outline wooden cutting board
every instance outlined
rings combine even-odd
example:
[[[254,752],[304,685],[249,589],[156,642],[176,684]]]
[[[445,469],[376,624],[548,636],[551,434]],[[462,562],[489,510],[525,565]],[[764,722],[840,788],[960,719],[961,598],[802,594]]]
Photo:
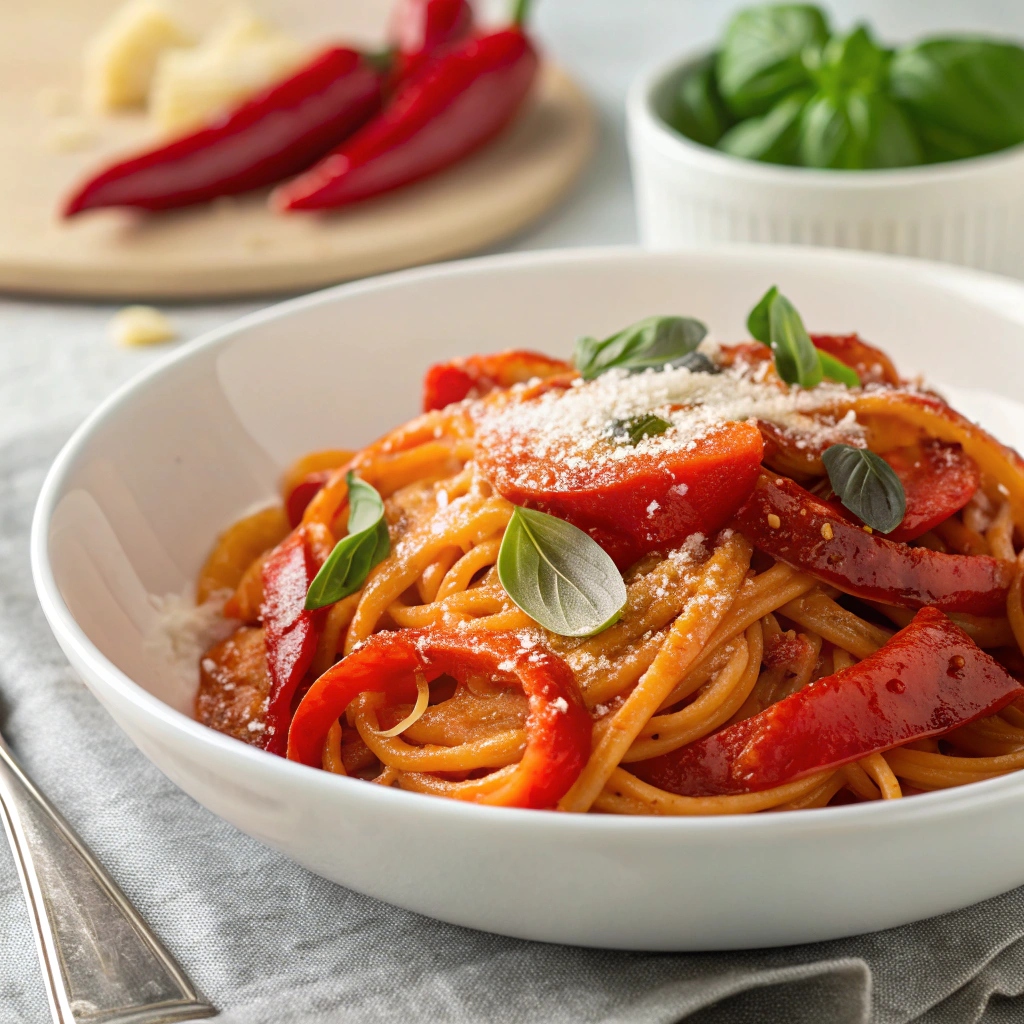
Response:
[[[82,175],[114,156],[144,145],[149,130],[142,116],[94,117],[77,110],[79,60],[83,43],[102,20],[110,4],[65,0],[35,0],[5,5],[0,34],[0,289],[45,295],[121,299],[197,299],[308,289],[348,279],[472,252],[521,229],[557,201],[578,176],[593,148],[596,123],[585,95],[565,73],[548,63],[529,106],[500,138],[462,164],[434,178],[348,210],[329,215],[274,215],[267,210],[263,193],[228,199],[201,207],[153,216],[130,211],[96,211],[64,224],[55,215],[59,200]]]

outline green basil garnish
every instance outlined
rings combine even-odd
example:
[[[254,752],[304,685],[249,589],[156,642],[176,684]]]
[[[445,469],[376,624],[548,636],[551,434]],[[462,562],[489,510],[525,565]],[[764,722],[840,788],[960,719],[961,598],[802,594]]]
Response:
[[[671,428],[672,423],[652,413],[649,413],[626,420],[614,420],[611,427],[611,439],[617,443],[635,446],[645,438],[661,435]]]
[[[732,122],[718,91],[715,78],[714,57],[709,56],[690,68],[677,87],[672,108],[669,115],[672,126],[690,139],[707,146],[714,146]]]
[[[906,510],[906,497],[901,481],[889,464],[876,453],[844,444],[829,446],[822,457],[833,490],[844,506],[871,528],[885,534],[897,528],[903,520]]]
[[[358,591],[373,568],[387,557],[390,551],[390,539],[387,524],[384,518],[384,504],[376,489],[358,478],[350,471],[345,478],[349,489],[348,535],[338,542],[310,585],[306,596],[305,609],[313,610],[330,605]]]
[[[861,386],[861,380],[856,370],[824,351],[817,349],[820,363],[824,377],[843,384],[851,388],[857,388]]]
[[[543,627],[558,635],[577,637],[591,636],[610,626],[618,619],[627,600],[626,588],[621,575],[611,558],[590,536],[565,521],[544,513],[517,507],[506,529],[497,560],[499,580],[513,602]]]
[[[772,286],[748,315],[747,326],[752,337],[772,348],[776,370],[785,382],[813,388],[825,377],[851,387],[858,387],[862,384],[856,371],[831,355],[816,348],[810,338],[797,311],[787,299],[779,293],[776,286]]]
[[[610,369],[623,369],[629,372],[639,372],[650,368],[659,369],[673,365],[696,349],[707,333],[706,325],[694,319],[674,316],[650,316],[602,341],[587,336],[577,341],[574,353],[574,364],[585,380],[592,380]]]
[[[687,369],[692,373],[703,373],[713,375],[721,373],[721,368],[702,352],[694,351],[675,362],[673,366]]]

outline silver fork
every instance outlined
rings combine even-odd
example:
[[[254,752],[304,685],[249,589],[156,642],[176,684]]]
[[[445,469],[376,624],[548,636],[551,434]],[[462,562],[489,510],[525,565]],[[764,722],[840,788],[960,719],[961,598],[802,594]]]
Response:
[[[214,1016],[218,1011],[198,994],[191,981],[66,821],[23,772],[0,735],[0,809],[27,900],[55,1024],[165,1024]]]

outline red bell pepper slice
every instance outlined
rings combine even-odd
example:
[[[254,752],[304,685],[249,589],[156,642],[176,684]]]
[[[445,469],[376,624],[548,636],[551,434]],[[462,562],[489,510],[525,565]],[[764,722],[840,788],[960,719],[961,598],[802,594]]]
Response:
[[[883,453],[882,458],[893,468],[903,485],[906,501],[906,511],[902,524],[885,536],[894,541],[908,541],[918,538],[963,508],[975,494],[980,484],[980,473],[975,461],[965,454],[961,445],[934,440],[927,441]]]
[[[89,209],[104,207],[135,207],[153,211],[180,207],[271,185],[308,167],[370,119],[380,109],[384,76],[370,61],[354,50],[337,47],[328,49],[286,79],[257,94],[220,119],[184,137],[109,166],[78,187],[64,206],[63,215],[68,218]]]
[[[333,546],[325,528],[317,524],[309,524],[295,531],[272,551],[261,569],[264,596],[261,615],[265,629],[267,665],[271,680],[265,719],[266,728],[262,736],[264,750],[284,755],[294,694],[310,667],[316,652],[324,612],[310,612],[305,609],[306,594],[312,581]]]
[[[305,510],[316,495],[334,474],[336,470],[320,470],[309,473],[289,491],[285,500],[285,508],[289,523],[294,528],[300,524]]]
[[[431,366],[425,375],[423,387],[423,411],[429,412],[468,398],[480,398],[495,390],[506,388],[535,379],[546,379],[559,374],[574,372],[572,364],[530,350],[508,350],[503,352],[458,358]]]
[[[570,466],[533,451],[525,439],[502,431],[489,435],[485,423],[479,434],[478,464],[498,492],[514,504],[540,510],[572,523],[592,536],[623,569],[648,552],[675,548],[696,532],[709,537],[719,530],[749,496],[759,475],[763,448],[761,434],[753,423],[727,422],[694,442],[692,449],[661,454],[631,453],[628,458]],[[578,461],[586,460],[586,450]]]
[[[858,335],[834,335],[812,334],[811,339],[816,348],[825,352],[856,371],[862,384],[880,384],[898,386],[901,382],[896,368],[886,353],[860,339]]]
[[[639,778],[669,792],[690,796],[749,793],[764,790],[916,740],[934,736],[998,711],[1023,694],[1024,689],[999,663],[976,646],[966,633],[935,608],[925,608],[881,649],[855,666],[814,682],[758,714],[677,751],[629,767]]]
[[[396,81],[415,75],[454,44],[470,35],[474,27],[474,12],[467,0],[401,0],[393,10],[389,36],[397,55],[393,76]]]
[[[315,767],[320,766],[324,742],[329,728],[361,692],[383,693],[390,702],[414,703],[417,693],[414,671],[421,670],[428,682],[447,674],[462,683],[477,675],[487,677],[499,685],[521,687],[529,702],[526,748],[516,771],[495,791],[474,798],[477,802],[494,805],[552,809],[573,784],[590,755],[592,725],[572,670],[562,660],[539,645],[525,648],[517,632],[481,631],[472,633],[444,628],[402,630],[375,634],[315,681],[298,706],[289,733],[288,758]]]
[[[518,113],[536,78],[540,60],[531,42],[518,26],[465,41],[430,63],[423,73],[405,81],[386,110],[313,168],[275,190],[271,204],[280,211],[319,210],[344,206],[399,188],[440,171],[463,159],[496,136]]]
[[[914,548],[866,530],[838,514],[832,507],[791,480],[762,473],[750,497],[734,516],[733,524],[760,550],[860,598],[911,608],[933,605],[943,610],[988,615],[1003,614],[1013,571],[1012,564],[988,556],[945,554],[921,547]]]

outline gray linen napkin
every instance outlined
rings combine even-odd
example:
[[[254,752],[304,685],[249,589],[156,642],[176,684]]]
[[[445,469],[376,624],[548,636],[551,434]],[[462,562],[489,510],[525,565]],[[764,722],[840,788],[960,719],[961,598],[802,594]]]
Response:
[[[1009,1022],[1024,1019],[1024,925],[1024,889],[928,922],[858,938],[771,951],[692,955],[616,953],[516,941],[437,923],[369,899],[314,877],[215,818],[174,787],[134,749],[73,675],[45,624],[30,583],[27,544],[31,510],[46,468],[83,413],[109,388],[152,356],[113,354],[99,335],[106,312],[0,303],[0,724],[27,769],[59,806],[229,1023],[264,1024],[349,1021],[667,1024],[684,1019],[705,1024],[781,1021],[812,1024]],[[0,850],[0,1024],[44,1024],[48,1017],[23,901],[10,857]],[[227,311],[178,314],[191,332],[224,319]]]

